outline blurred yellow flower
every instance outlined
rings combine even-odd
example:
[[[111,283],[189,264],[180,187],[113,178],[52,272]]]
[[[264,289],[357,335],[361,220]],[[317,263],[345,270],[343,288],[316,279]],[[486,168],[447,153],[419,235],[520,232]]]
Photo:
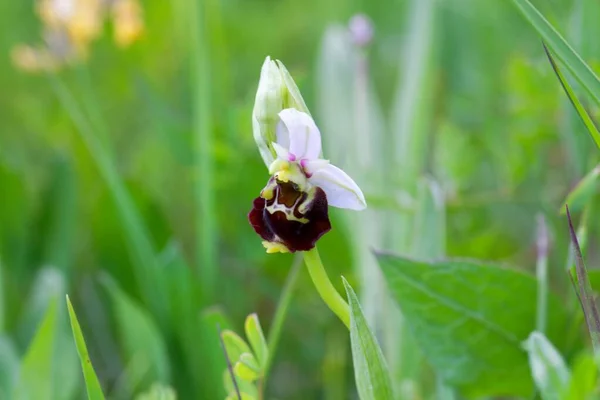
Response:
[[[48,71],[55,70],[66,64],[85,60],[90,44],[101,35],[104,24],[109,16],[112,16],[114,27],[114,39],[118,46],[123,48],[129,46],[140,37],[144,29],[142,10],[139,0],[37,0],[36,11],[43,25],[43,46],[16,45],[11,54],[14,63],[17,67],[29,72]]]
[[[127,47],[137,40],[143,32],[144,28],[142,16],[142,8],[138,1],[134,0],[121,0],[114,3],[113,7],[114,39],[117,44],[121,47]]]

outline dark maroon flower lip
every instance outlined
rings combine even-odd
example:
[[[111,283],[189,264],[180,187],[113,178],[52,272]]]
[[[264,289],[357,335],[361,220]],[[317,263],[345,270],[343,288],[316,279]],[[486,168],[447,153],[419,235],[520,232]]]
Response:
[[[290,183],[279,182],[271,178],[266,188],[253,202],[253,206],[248,215],[249,221],[255,231],[263,240],[268,252],[287,250],[291,252],[312,250],[319,239],[332,228],[328,216],[328,206],[326,194],[323,190],[317,187],[311,188],[309,192],[298,191],[296,186]]]

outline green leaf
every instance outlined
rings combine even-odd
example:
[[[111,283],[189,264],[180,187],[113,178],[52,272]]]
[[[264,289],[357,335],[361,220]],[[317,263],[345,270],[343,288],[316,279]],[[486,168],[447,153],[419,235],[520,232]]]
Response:
[[[258,373],[262,372],[261,371],[261,367],[258,362],[253,353],[243,353],[240,357],[239,362],[243,363],[244,364]]]
[[[342,278],[347,294],[350,311],[350,336],[354,367],[355,377],[358,392],[361,400],[381,400],[394,399],[391,381],[387,366],[381,350],[374,335],[371,331],[367,324],[356,295],[352,288],[344,278]]]
[[[536,29],[543,39],[560,61],[564,63],[567,68],[589,93],[600,106],[600,81],[591,69],[573,49],[558,32],[528,0],[513,0],[513,2],[522,13],[530,24]]]
[[[239,362],[235,363],[234,370],[236,377],[249,382],[253,382],[260,378],[261,374],[257,368],[256,360],[246,360],[246,362],[242,361],[241,357]],[[245,353],[241,356],[247,355],[254,357],[248,353]]]
[[[137,396],[135,400],[176,400],[177,398],[175,391],[171,387],[163,385],[159,383],[154,383],[148,391]]]
[[[80,325],[68,295],[67,294],[66,299],[69,316],[72,330],[83,373],[89,400],[103,400],[104,396],[98,379],[89,356],[87,348]]]
[[[593,357],[588,353],[583,353],[577,357],[573,363],[571,378],[567,399],[569,400],[592,399],[591,395],[595,392],[598,372]]]
[[[53,392],[53,373],[52,362],[56,328],[56,321],[57,313],[56,300],[54,297],[49,304],[44,317],[38,328],[34,337],[25,355],[21,365],[19,380],[15,389],[13,398],[19,400],[34,400],[47,398],[48,394]]]
[[[170,366],[168,362],[167,350],[157,326],[149,313],[125,294],[110,278],[105,277],[103,283],[112,300],[122,346],[125,354],[125,360],[129,365],[127,378],[129,389],[132,393],[141,387],[148,386],[155,381],[168,382],[170,378]]]
[[[600,134],[594,122],[575,94],[573,90],[559,68],[545,44],[544,45],[544,49],[553,69],[559,80],[563,89],[567,95],[571,103],[575,109],[578,115],[584,124],[597,147],[600,148]]]
[[[422,262],[388,254],[378,254],[378,259],[385,278],[393,296],[399,304],[414,336],[431,364],[447,383],[456,387],[466,394],[475,396],[498,395],[530,395],[534,388],[529,372],[527,356],[520,345],[535,328],[537,283],[533,277],[518,271],[467,261]],[[553,341],[557,343],[552,334],[561,332],[566,320],[564,309],[560,301],[551,295],[548,300],[549,309],[554,310],[548,318],[548,331]]]
[[[600,176],[600,166],[597,166],[582,179],[578,183],[573,190],[571,190],[561,208],[561,214],[565,214],[567,204],[571,212],[572,211],[579,211],[587,204],[598,190],[598,179]]]
[[[524,343],[524,347],[527,351],[529,355],[529,362],[532,376],[538,390],[544,400],[562,400],[567,392],[570,379],[570,373],[561,355],[542,333],[538,332],[532,332],[528,339]]]
[[[230,330],[224,330],[221,335],[228,356],[232,363],[234,363],[239,360],[239,359],[243,353],[251,353],[249,345],[238,335],[234,332]]]
[[[258,396],[258,391],[255,383],[240,378],[236,376],[236,382],[240,391],[240,392],[250,394],[253,398]],[[236,400],[237,398],[230,372],[227,368],[223,373],[223,382],[226,392],[230,394],[234,394]]]
[[[257,314],[254,313],[247,316],[245,323],[245,330],[246,336],[253,350],[261,369],[265,369],[268,358],[269,351],[267,345]]]
[[[17,382],[19,367],[19,360],[16,348],[7,336],[0,335],[0,399],[8,399],[10,394],[12,393]]]

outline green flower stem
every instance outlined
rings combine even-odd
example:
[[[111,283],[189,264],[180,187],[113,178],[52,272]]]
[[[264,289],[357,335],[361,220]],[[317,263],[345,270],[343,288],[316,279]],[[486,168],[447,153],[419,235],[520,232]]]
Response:
[[[286,318],[293,292],[295,288],[299,271],[302,264],[302,258],[300,255],[296,255],[286,280],[283,290],[281,294],[275,314],[272,325],[268,333],[267,342],[267,346],[269,351],[267,363],[264,370],[263,383],[266,382],[269,370],[272,364],[281,335],[282,328]]]
[[[340,319],[344,323],[349,330],[350,328],[350,324],[349,307],[345,300],[340,295],[334,287],[328,277],[319,255],[317,248],[316,247],[311,250],[304,252],[304,259],[313,282],[317,290],[321,297],[327,305]]]

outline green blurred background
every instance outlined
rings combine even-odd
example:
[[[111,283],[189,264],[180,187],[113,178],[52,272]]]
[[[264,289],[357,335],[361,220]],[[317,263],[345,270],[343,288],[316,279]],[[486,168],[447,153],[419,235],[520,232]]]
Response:
[[[181,399],[225,397],[221,377],[225,363],[215,335],[215,322],[240,332],[246,314],[257,312],[267,332],[294,255],[267,255],[246,219],[251,203],[269,178],[252,138],[251,115],[260,69],[267,54],[284,62],[297,83],[324,136],[324,156],[348,169],[365,192],[371,209],[357,217],[346,211],[332,211],[333,230],[319,242],[322,258],[334,283],[341,289],[340,274],[348,278],[359,293],[377,332],[386,338],[386,327],[377,324],[387,313],[375,263],[368,259],[371,246],[422,257],[455,256],[494,260],[534,271],[537,214],[546,215],[551,239],[551,282],[554,290],[565,293],[569,288],[564,269],[568,243],[566,224],[558,210],[570,188],[594,166],[593,145],[567,101],[545,57],[540,40],[509,2],[472,0],[326,0],[203,0],[143,1],[145,33],[127,50],[115,46],[108,23],[101,38],[93,42],[85,61],[56,72],[32,74],[18,69],[9,56],[18,43],[41,44],[40,25],[31,0],[0,2],[0,172],[0,399],[17,383],[18,366],[51,299],[56,297],[61,311],[54,347],[52,399],[83,398],[84,388],[62,297],[68,292],[79,317],[97,373],[109,398],[132,398],[158,381],[173,387]],[[354,396],[351,361],[346,330],[321,301],[301,268],[268,385],[267,399],[345,399]],[[597,20],[600,4],[592,14],[581,12],[585,0],[534,1],[592,66],[600,61]],[[347,29],[349,18],[363,12],[373,21],[373,42],[363,48],[353,45]],[[421,360],[410,373],[400,373],[421,399],[431,395],[431,371]],[[385,355],[403,365],[420,357],[390,345]],[[434,211],[429,211],[421,193],[433,193]]]

